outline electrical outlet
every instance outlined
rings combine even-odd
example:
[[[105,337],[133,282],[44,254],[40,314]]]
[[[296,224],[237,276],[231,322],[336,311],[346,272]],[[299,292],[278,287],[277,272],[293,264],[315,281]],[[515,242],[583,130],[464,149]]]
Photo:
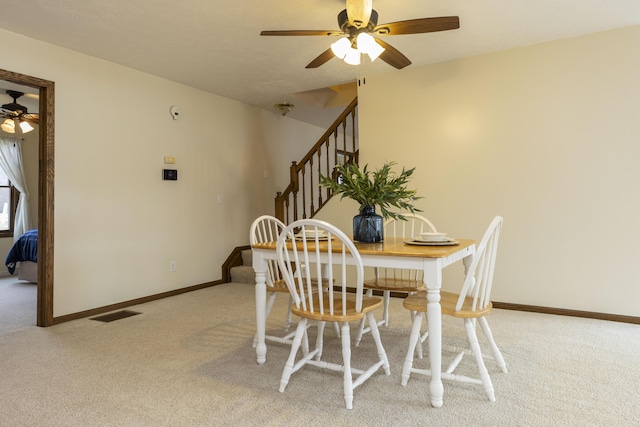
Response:
[[[175,272],[176,270],[176,261],[170,261],[170,263],[169,268],[170,272]]]

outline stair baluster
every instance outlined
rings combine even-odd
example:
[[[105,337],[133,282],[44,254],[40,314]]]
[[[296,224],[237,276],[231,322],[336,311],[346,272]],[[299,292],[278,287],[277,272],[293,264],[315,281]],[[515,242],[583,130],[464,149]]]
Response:
[[[359,148],[358,143],[357,114],[357,97],[352,102],[325,133],[308,152],[299,163],[294,161],[290,168],[290,183],[284,191],[276,193],[275,202],[275,216],[286,224],[302,218],[312,218],[328,201],[332,195],[328,188],[323,192],[319,185],[320,174],[336,176],[334,171],[335,165],[358,161]],[[326,155],[322,155],[324,149]]]

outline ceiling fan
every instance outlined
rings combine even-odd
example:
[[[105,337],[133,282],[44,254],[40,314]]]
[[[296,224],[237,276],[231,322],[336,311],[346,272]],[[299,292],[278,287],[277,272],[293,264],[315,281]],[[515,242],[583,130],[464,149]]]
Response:
[[[276,30],[262,31],[260,36],[342,36],[342,38],[308,64],[305,68],[317,68],[336,56],[353,65],[360,64],[360,53],[368,54],[372,61],[378,57],[395,68],[401,69],[411,64],[410,60],[398,50],[382,40],[373,36],[385,36],[415,34],[450,30],[459,28],[459,17],[452,16],[412,19],[377,25],[378,13],[372,9],[372,0],[346,0],[346,9],[338,14],[338,23],[341,30]]]
[[[0,110],[0,118],[5,119],[1,126],[2,130],[9,133],[15,133],[15,126],[19,125],[24,133],[31,131],[34,128],[28,124],[30,123],[39,124],[39,115],[34,113],[28,113],[27,107],[24,106],[17,103],[18,98],[22,97],[24,93],[19,91],[7,90],[6,93],[14,100],[11,103],[3,104]]]

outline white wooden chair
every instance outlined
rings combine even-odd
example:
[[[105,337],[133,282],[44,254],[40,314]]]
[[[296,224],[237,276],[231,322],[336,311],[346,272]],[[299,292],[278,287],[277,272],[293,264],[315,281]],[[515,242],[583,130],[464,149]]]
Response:
[[[442,379],[464,382],[482,384],[490,401],[496,401],[492,382],[484,362],[483,357],[476,333],[476,324],[479,322],[492,351],[495,360],[502,372],[507,373],[506,365],[501,353],[494,340],[486,318],[492,309],[490,298],[500,231],[503,223],[503,217],[496,216],[491,223],[477,248],[470,266],[466,273],[462,288],[460,293],[441,292],[441,300],[442,314],[463,319],[468,341],[477,365],[480,378],[472,378],[467,376],[454,374],[454,371],[462,359],[469,351],[455,349],[458,354],[442,373]],[[421,322],[427,311],[427,300],[426,291],[422,291],[406,298],[403,304],[408,310],[419,312],[414,319],[410,337],[409,346],[403,368],[401,385],[407,385],[411,372],[431,376],[431,370],[413,368],[413,357],[416,345],[428,338],[427,334],[420,336]]]
[[[353,391],[381,367],[390,375],[389,364],[382,344],[373,311],[382,305],[381,298],[364,296],[363,281],[364,271],[361,257],[352,241],[341,231],[331,224],[319,220],[303,219],[288,225],[278,239],[276,249],[280,269],[294,302],[292,309],[293,314],[301,318],[297,327],[290,354],[284,368],[279,389],[283,393],[292,374],[305,365],[311,365],[343,373],[344,398],[347,409],[352,409]],[[372,336],[376,345],[378,361],[365,370],[353,368],[351,362],[350,321],[358,321],[364,317],[368,319]],[[322,361],[324,326],[327,321],[332,322],[340,322],[343,365]],[[318,332],[315,347],[296,362],[296,357],[309,320],[318,321]],[[333,283],[333,290],[321,285],[326,282]],[[295,265],[305,264],[305,269],[296,269]],[[327,247],[327,251],[321,252],[320,247]],[[355,292],[350,292],[347,288],[355,288]]]
[[[383,320],[378,322],[378,326],[382,325],[389,327],[389,303],[392,292],[397,293],[404,293],[411,294],[422,290],[426,290],[423,280],[422,270],[413,270],[375,267],[374,270],[375,277],[369,280],[365,280],[364,286],[367,290],[367,295],[372,296],[374,291],[382,291],[384,299]],[[406,217],[406,221],[391,218],[384,222],[384,234],[385,238],[392,237],[399,237],[406,238],[419,237],[420,233],[425,232],[437,232],[436,227],[426,218],[420,215],[413,213],[402,214]],[[363,334],[369,332],[369,329],[365,327],[364,321],[361,321],[355,345],[359,345],[361,339]],[[419,357],[422,358],[422,352],[419,346],[418,351]]]
[[[250,228],[250,242],[252,245],[258,243],[272,242],[277,240],[280,234],[285,227],[284,223],[275,217],[268,215],[263,215],[254,220]],[[282,294],[289,295],[289,291],[282,276],[276,260],[267,260],[268,264],[266,276],[266,283],[268,295],[265,313],[265,323],[274,304],[277,295]],[[292,332],[281,337],[272,335],[266,335],[265,339],[290,345],[295,332]],[[289,297],[290,301],[288,311],[284,323],[284,331],[288,332],[291,322],[291,305],[293,300]],[[257,337],[254,337],[253,346],[255,348],[257,341]]]
[[[267,291],[269,295],[267,299],[265,311],[265,325],[274,304],[278,294],[286,294],[289,298],[288,310],[284,322],[284,332],[289,331],[292,317],[291,312],[291,308],[293,301],[289,295],[289,291],[283,278],[278,265],[277,260],[267,260],[268,264],[266,278]],[[269,215],[262,215],[253,222],[250,228],[250,244],[270,242],[276,241],[278,237],[285,227],[285,224],[277,218]],[[265,335],[265,340],[291,345],[295,330],[283,336]],[[339,326],[335,323],[334,328],[337,335],[339,336]],[[253,347],[255,348],[257,344],[257,334],[253,341]]]

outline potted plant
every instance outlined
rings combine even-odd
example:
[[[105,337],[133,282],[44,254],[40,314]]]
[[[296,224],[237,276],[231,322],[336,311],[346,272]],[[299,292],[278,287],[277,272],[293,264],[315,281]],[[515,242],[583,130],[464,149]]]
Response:
[[[355,241],[370,243],[383,241],[383,219],[393,218],[403,220],[407,220],[402,214],[390,211],[390,207],[412,212],[419,211],[412,203],[421,198],[416,196],[416,190],[407,190],[407,183],[416,168],[408,169],[403,168],[401,173],[397,174],[391,171],[396,162],[387,162],[381,168],[374,171],[369,170],[366,164],[361,170],[356,163],[349,163],[335,166],[336,179],[320,175],[320,185],[329,188],[335,196],[340,194],[342,199],[347,197],[352,199],[360,204],[359,214],[353,218],[353,237]],[[382,217],[375,212],[378,205],[382,213]]]

